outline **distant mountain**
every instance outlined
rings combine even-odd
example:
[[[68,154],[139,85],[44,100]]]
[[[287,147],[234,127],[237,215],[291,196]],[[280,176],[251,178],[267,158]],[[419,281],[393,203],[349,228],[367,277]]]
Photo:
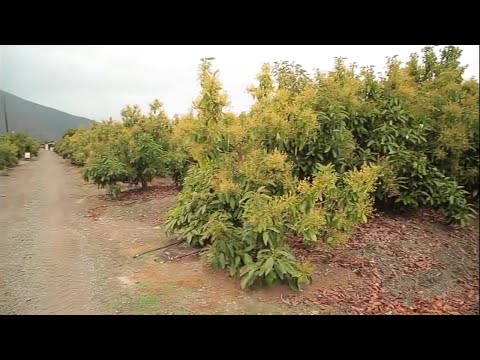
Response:
[[[4,113],[4,99],[6,102],[7,118],[9,131],[21,132],[29,134],[41,140],[50,141],[59,139],[68,128],[75,128],[82,124],[85,127],[91,127],[92,121],[85,118],[76,116],[48,107],[26,100],[4,91],[0,90],[0,133],[6,131],[6,127]]]

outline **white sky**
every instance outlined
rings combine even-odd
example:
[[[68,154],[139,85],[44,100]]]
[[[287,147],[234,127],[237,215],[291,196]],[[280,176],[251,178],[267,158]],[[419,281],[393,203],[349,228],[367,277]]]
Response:
[[[406,61],[412,52],[420,52],[423,45],[225,45],[104,45],[88,46],[2,45],[0,68],[0,88],[31,101],[76,115],[96,120],[106,119],[111,116],[115,119],[120,118],[120,111],[126,104],[139,104],[145,111],[153,98],[160,98],[169,116],[187,111],[198,92],[198,66],[202,57],[215,57],[214,68],[220,70],[220,77],[232,103],[231,109],[235,111],[247,110],[252,102],[251,96],[246,91],[247,87],[255,82],[255,78],[263,63],[286,60],[298,63],[310,72],[317,68],[327,71],[333,67],[334,57],[345,57],[361,66],[374,65],[378,71],[383,71],[387,56],[398,55],[400,60]],[[466,77],[475,76],[478,80],[479,64],[479,45],[459,45],[463,52],[461,62],[468,66]]]

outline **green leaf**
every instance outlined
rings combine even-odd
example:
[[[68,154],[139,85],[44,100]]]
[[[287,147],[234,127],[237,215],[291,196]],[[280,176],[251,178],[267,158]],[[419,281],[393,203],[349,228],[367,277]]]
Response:
[[[300,205],[300,210],[301,212],[305,212],[307,206],[307,202],[305,201],[303,201]]]
[[[269,234],[269,233],[265,231],[264,233],[263,231],[263,241],[266,247],[267,245],[268,247],[269,239],[270,241]]]
[[[253,261],[252,257],[248,254],[244,254],[243,256],[244,262],[246,265],[249,265],[253,263]]]
[[[239,276],[240,275],[242,278],[249,270],[250,272],[250,268],[247,266],[243,266],[240,270]]]
[[[219,258],[219,263],[222,269],[226,268],[225,267],[225,257],[224,253],[220,253]]]
[[[281,260],[276,262],[275,266],[277,270],[277,273],[281,274],[283,278],[283,275],[287,272],[283,264],[283,261]]]
[[[312,242],[316,242],[317,240],[317,236],[314,230],[313,229],[309,229],[306,233],[305,236],[307,239],[308,240]]]
[[[236,271],[236,267],[233,263],[230,267],[230,275],[231,277],[235,275]]]
[[[238,264],[239,266],[241,260],[240,256],[237,255],[235,258],[234,262],[234,266],[237,267],[238,267]]]
[[[274,261],[273,257],[269,257],[262,267],[264,269],[265,275],[267,275],[272,271],[274,263]]]
[[[247,286],[248,286],[251,281],[254,277],[255,273],[255,269],[251,269],[248,274],[242,278],[241,283],[241,288],[243,289]]]

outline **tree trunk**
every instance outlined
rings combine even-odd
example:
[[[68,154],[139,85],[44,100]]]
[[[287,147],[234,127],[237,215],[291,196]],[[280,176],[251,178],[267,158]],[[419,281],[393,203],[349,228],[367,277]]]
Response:
[[[143,180],[141,181],[142,187],[142,188],[146,188],[147,186],[147,181]]]

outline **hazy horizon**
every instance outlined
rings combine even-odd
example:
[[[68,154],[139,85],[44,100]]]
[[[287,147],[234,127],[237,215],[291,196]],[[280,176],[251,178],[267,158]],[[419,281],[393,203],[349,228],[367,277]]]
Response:
[[[248,110],[253,100],[246,90],[248,86],[255,83],[256,77],[263,63],[288,60],[300,64],[310,73],[317,68],[323,71],[332,70],[335,57],[346,57],[349,63],[355,62],[359,67],[373,65],[378,73],[383,71],[386,64],[386,57],[397,55],[401,61],[406,61],[411,53],[420,51],[425,45],[223,45],[92,45],[88,46],[67,45],[1,45],[0,78],[0,89],[27,100],[71,114],[98,121],[110,118],[119,119],[121,109],[128,104],[137,104],[144,110],[148,110],[148,104],[156,98],[163,102],[165,110],[170,116],[187,111],[199,91],[198,78],[198,66],[202,57],[214,57],[213,66],[219,70],[221,80],[231,102],[231,110],[237,112]],[[479,45],[456,45],[463,50],[461,63],[468,66],[464,78],[478,77],[479,65]]]

